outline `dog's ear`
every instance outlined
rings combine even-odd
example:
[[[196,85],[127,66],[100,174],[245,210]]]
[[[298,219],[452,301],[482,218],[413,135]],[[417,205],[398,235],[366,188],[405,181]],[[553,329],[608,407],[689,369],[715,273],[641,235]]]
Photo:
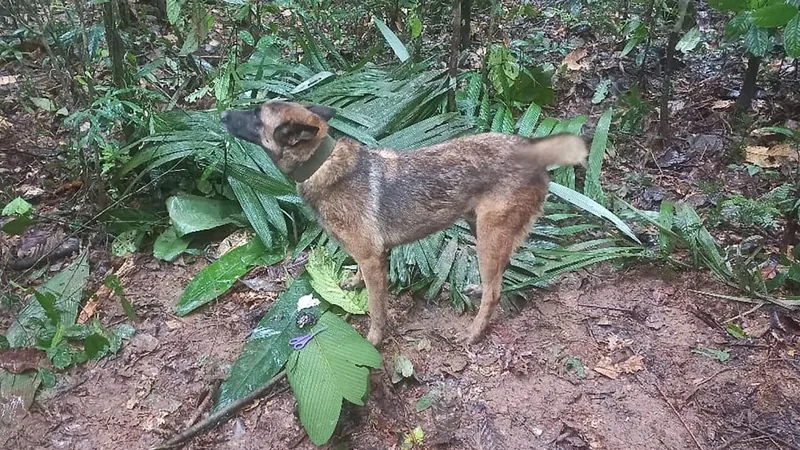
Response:
[[[320,117],[327,122],[336,115],[336,110],[332,108],[326,106],[320,105],[311,105],[306,108]]]
[[[277,144],[283,147],[290,147],[295,145],[299,142],[314,139],[319,130],[319,128],[315,126],[296,122],[284,122],[275,128],[273,136]]]

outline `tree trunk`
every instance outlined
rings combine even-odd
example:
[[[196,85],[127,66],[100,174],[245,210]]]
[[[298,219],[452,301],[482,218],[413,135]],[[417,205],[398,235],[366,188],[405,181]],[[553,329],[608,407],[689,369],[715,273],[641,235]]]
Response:
[[[455,96],[455,80],[458,73],[458,64],[459,48],[461,41],[460,37],[461,23],[461,0],[453,0],[452,17],[452,32],[450,48],[451,53],[448,66],[451,86],[448,92],[448,110],[452,112],[456,111]]]
[[[761,57],[755,56],[749,53],[748,65],[746,70],[745,77],[740,92],[740,94],[736,102],[735,109],[736,113],[746,113],[750,108],[756,89],[756,83],[761,61]]]
[[[124,49],[121,39],[118,32],[115,8],[115,2],[110,1],[103,4],[103,17],[106,39],[109,53],[112,64],[112,79],[115,86],[120,89],[125,87]]]
[[[461,11],[460,46],[462,50],[468,48],[471,43],[471,18],[472,0],[462,0],[461,5]]]

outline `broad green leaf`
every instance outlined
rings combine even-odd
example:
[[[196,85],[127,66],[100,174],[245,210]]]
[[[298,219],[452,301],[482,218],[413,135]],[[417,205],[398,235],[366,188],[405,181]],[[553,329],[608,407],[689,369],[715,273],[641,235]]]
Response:
[[[174,227],[169,227],[158,236],[153,247],[153,256],[159,259],[170,262],[174,260],[188,248],[190,242],[190,238],[186,236],[178,237]]]
[[[27,415],[28,411],[34,400],[36,392],[41,384],[41,378],[37,372],[28,372],[20,374],[14,374],[5,370],[0,370],[0,403],[3,407],[1,416],[3,425],[0,429],[0,441],[7,442],[15,437],[15,426]]]
[[[47,98],[35,97],[31,97],[30,99],[33,104],[39,108],[46,111],[51,112],[56,109],[55,105],[52,100]]]
[[[324,300],[339,307],[352,314],[365,314],[368,310],[368,295],[366,289],[355,291],[346,291],[340,287],[340,282],[348,278],[337,273],[335,264],[328,254],[324,247],[317,247],[311,251],[305,269],[311,278],[311,286]]]
[[[743,339],[747,338],[747,335],[741,327],[733,323],[729,323],[726,328],[727,333],[737,339]]]
[[[2,227],[2,232],[12,235],[23,235],[25,231],[32,225],[33,225],[39,222],[26,216],[21,216],[5,223]]]
[[[671,202],[666,200],[661,202],[658,223],[663,227],[659,232],[659,245],[662,256],[667,256],[672,252],[674,245],[672,241],[673,233],[664,230],[672,230],[674,223],[674,204]]]
[[[225,293],[238,279],[256,265],[267,265],[276,263],[284,259],[286,255],[286,245],[276,245],[267,250],[259,238],[254,237],[249,243],[231,250],[197,274],[188,284],[175,307],[175,313],[181,317]]]
[[[775,4],[759,8],[752,12],[752,20],[755,25],[765,28],[774,28],[786,25],[791,19],[797,15],[798,11],[796,7],[786,4]]]
[[[432,298],[439,292],[451,271],[455,258],[458,245],[458,238],[454,235],[443,248],[440,253],[434,269],[435,278],[427,293],[427,298]]]
[[[598,84],[591,100],[592,104],[598,104],[605,100],[608,95],[609,89],[611,85],[611,80],[604,77]]]
[[[2,215],[25,215],[33,210],[33,206],[27,201],[20,197],[16,197],[4,207],[2,211]]]
[[[181,9],[183,4],[185,0],[166,0],[167,17],[171,25],[175,25],[179,18]]]
[[[376,17],[374,17],[374,22],[385,39],[401,62],[405,62],[410,56],[405,46],[391,29],[389,29],[383,21]]]
[[[550,192],[568,202],[598,217],[604,218],[610,221],[621,231],[637,243],[641,243],[632,231],[620,218],[598,203],[582,194],[553,182],[550,182]]]
[[[116,237],[112,243],[111,248],[112,254],[119,257],[124,257],[132,253],[136,252],[144,236],[140,230],[136,229],[132,229],[123,232]]]
[[[246,30],[242,30],[239,32],[239,36],[242,41],[251,46],[255,46],[255,42],[254,38],[250,32]]]
[[[189,233],[211,229],[228,224],[241,224],[241,208],[234,202],[212,199],[189,195],[169,197],[166,202],[168,212],[177,236],[183,236]]]
[[[749,8],[749,0],[709,0],[709,5],[716,10],[721,11],[725,11],[738,12],[746,10]]]
[[[739,36],[744,34],[753,26],[752,17],[752,11],[743,11],[732,18],[726,26],[726,30],[725,32],[727,36]]]
[[[697,347],[692,349],[692,353],[716,359],[722,362],[727,361],[730,357],[729,350],[720,350],[704,347]]]
[[[796,14],[787,24],[784,30],[784,45],[787,55],[793,58],[800,58],[800,14]]]
[[[349,325],[336,315],[327,311],[320,318],[318,324],[311,330],[315,332],[322,330],[301,350],[293,352],[287,364],[287,377],[298,404],[300,420],[314,445],[322,445],[330,439],[339,420],[343,398],[359,406],[363,405],[368,388],[369,368],[380,368],[382,361],[381,354]]]
[[[281,294],[251,333],[240,355],[231,368],[229,377],[220,385],[219,397],[214,406],[214,412],[234,401],[246,396],[267,382],[281,370],[294,350],[288,343],[291,339],[311,332],[297,327],[296,320],[300,313],[297,309],[299,298],[313,293],[308,274],[302,274],[292,284],[288,290]],[[322,304],[301,311],[311,313],[318,317],[327,309],[326,303]]]
[[[135,311],[131,303],[125,294],[120,279],[114,274],[109,274],[104,281],[104,285],[112,290],[119,299],[123,309],[129,319],[135,319],[136,315]]]
[[[605,204],[605,196],[600,183],[600,178],[603,160],[606,152],[609,130],[612,118],[613,110],[610,108],[603,113],[598,122],[592,142],[588,158],[588,167],[584,184],[584,192],[586,196],[595,200],[600,204]]]
[[[37,291],[42,294],[55,296],[56,302],[56,309],[58,310],[60,323],[65,326],[74,324],[78,313],[78,309],[89,274],[88,256],[85,254],[78,257],[75,261],[42,285]],[[31,296],[24,307],[17,315],[6,333],[6,338],[12,347],[21,347],[33,345],[39,324],[46,316],[45,311],[35,297]]]
[[[93,333],[86,338],[84,342],[84,350],[89,358],[93,359],[104,356],[108,350],[110,343],[103,335],[97,333]]]
[[[425,394],[418,399],[416,403],[416,411],[420,412],[430,407],[438,401],[441,397],[441,392],[434,389]]]
[[[770,37],[766,29],[754,25],[749,28],[745,36],[745,45],[749,52],[754,55],[760,57],[764,56],[769,48],[771,41]]]
[[[400,354],[396,354],[394,358],[394,369],[392,375],[392,383],[396,384],[403,380],[403,379],[412,377],[414,374],[414,367],[411,361],[404,355]]]
[[[674,49],[684,53],[687,53],[695,49],[699,43],[701,38],[701,35],[699,27],[695,26],[684,34],[684,35],[677,43]]]

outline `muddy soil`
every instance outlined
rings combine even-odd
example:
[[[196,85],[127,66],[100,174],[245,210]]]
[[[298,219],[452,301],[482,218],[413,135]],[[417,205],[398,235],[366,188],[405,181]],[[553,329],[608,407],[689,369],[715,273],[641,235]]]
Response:
[[[447,449],[679,449],[703,448],[759,449],[794,448],[800,444],[800,344],[770,325],[770,310],[766,307],[737,319],[753,338],[737,341],[712,325],[739,315],[750,307],[697,294],[693,289],[725,292],[706,277],[691,273],[667,281],[643,268],[632,272],[612,274],[584,273],[571,275],[513,315],[498,314],[486,341],[470,347],[457,346],[453,337],[470,322],[472,314],[457,316],[451,309],[402,296],[393,302],[394,332],[382,350],[385,367],[372,373],[370,399],[365,407],[346,406],[338,431],[328,448],[375,449],[397,448],[404,432],[421,425],[427,447]],[[140,254],[135,273],[125,280],[125,291],[138,310],[137,335],[117,356],[84,364],[59,377],[58,386],[42,393],[3,449],[146,449],[183,429],[186,420],[197,413],[198,401],[235,360],[248,334],[272,298],[256,298],[244,288],[190,316],[179,319],[170,312],[184,286],[204,263],[182,266],[166,264]],[[193,449],[313,449],[296,418],[293,397],[283,381],[272,397],[253,404],[231,420],[185,447]],[[413,362],[418,382],[392,384],[393,356],[400,352]],[[127,320],[117,304],[103,303],[99,312],[105,324]],[[439,402],[417,413],[416,400],[433,389],[442,394]],[[697,347],[731,350],[726,362],[691,352]],[[361,317],[353,322],[363,333],[367,321]]]

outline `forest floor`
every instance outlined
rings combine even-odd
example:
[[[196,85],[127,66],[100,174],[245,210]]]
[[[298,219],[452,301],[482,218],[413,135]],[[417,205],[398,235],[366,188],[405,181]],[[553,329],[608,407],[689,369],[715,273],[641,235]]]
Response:
[[[515,314],[497,314],[486,340],[469,348],[456,344],[453,336],[470,323],[473,313],[457,315],[450,308],[403,295],[392,301],[393,332],[381,350],[385,368],[372,372],[370,397],[365,408],[346,407],[338,431],[328,448],[397,449],[404,433],[420,425],[425,432],[425,446],[446,449],[800,449],[800,331],[780,327],[782,312],[767,305],[761,308],[703,295],[695,291],[733,295],[737,292],[715,281],[705,272],[677,272],[650,265],[613,273],[607,267],[567,274]],[[125,293],[137,309],[136,334],[116,356],[82,364],[59,374],[57,387],[42,392],[18,427],[0,433],[0,447],[12,449],[146,449],[182,430],[205,396],[235,360],[249,333],[275,298],[251,292],[243,285],[196,313],[179,318],[171,310],[188,281],[207,264],[203,259],[169,264],[142,252],[131,257],[131,271],[122,279]],[[743,62],[709,49],[686,57],[675,73],[675,100],[671,103],[673,136],[664,148],[654,144],[652,119],[645,121],[645,137],[619,137],[604,170],[604,185],[636,206],[651,210],[664,198],[685,199],[699,208],[714,206],[717,195],[739,193],[753,198],[777,184],[776,177],[746,174],[737,155],[743,148],[726,118],[744,71]],[[18,95],[44,78],[31,67],[16,68],[0,68],[0,88],[0,183],[19,192],[35,190],[38,209],[63,213],[65,224],[80,211],[80,198],[72,191],[58,189],[70,181],[56,148],[65,134],[50,113],[31,113],[18,106]],[[252,404],[234,418],[186,446],[191,449],[313,449],[296,416],[294,400],[283,381],[272,396]],[[557,116],[588,114],[592,124],[603,110],[589,101],[600,78],[612,79],[612,96],[626,91],[637,75],[626,73],[613,43],[588,40],[580,42],[587,54],[560,80]],[[796,66],[767,66],[752,115],[766,122],[797,127],[800,96]],[[90,231],[82,236],[82,248],[89,249],[94,284],[122,262],[110,256],[101,235]],[[399,352],[414,364],[416,381],[392,384],[393,358]],[[105,301],[96,310],[105,324],[127,321],[117,302]],[[737,317],[750,338],[734,342],[725,332],[725,322]],[[434,390],[441,398],[425,411],[416,411],[417,399]],[[731,348],[725,362],[692,350]],[[725,243],[745,238],[735,230],[720,229],[714,235]],[[779,231],[763,230],[767,247],[777,247]],[[546,27],[552,40],[567,39],[562,28]],[[368,323],[362,317],[352,322],[363,333]],[[15,243],[10,238],[0,246],[6,249]],[[12,319],[0,318],[2,329]]]

